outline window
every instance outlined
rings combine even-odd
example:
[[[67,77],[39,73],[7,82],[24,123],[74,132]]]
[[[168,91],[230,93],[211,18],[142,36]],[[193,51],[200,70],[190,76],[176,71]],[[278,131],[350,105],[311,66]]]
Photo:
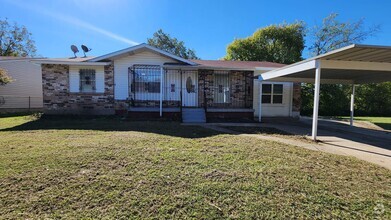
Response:
[[[134,77],[132,85],[132,91],[134,91],[137,93],[160,93],[160,66],[150,65],[135,65],[134,68],[133,77]]]
[[[80,82],[80,92],[95,92],[96,90],[96,82],[95,77],[96,74],[95,69],[81,69],[79,70]]]
[[[262,103],[269,104],[282,104],[283,100],[283,85],[281,84],[263,84],[262,87]]]
[[[216,86],[215,88],[214,95],[214,102],[217,103],[230,103],[230,83],[229,74],[227,73],[215,73],[214,76],[214,82]]]

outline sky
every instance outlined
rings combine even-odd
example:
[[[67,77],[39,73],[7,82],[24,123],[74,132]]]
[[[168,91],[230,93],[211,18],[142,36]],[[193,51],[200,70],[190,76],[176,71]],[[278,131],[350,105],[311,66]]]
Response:
[[[144,43],[160,28],[172,36],[184,41],[186,46],[195,50],[197,55],[203,59],[219,59],[224,57],[227,45],[236,38],[243,38],[251,35],[258,29],[273,24],[278,24],[284,22],[304,21],[308,28],[321,23],[323,18],[332,13],[339,13],[339,21],[347,21],[354,22],[364,17],[366,26],[381,25],[381,30],[377,35],[366,40],[362,44],[391,45],[391,0],[282,0],[278,1],[252,0],[199,0],[195,1],[185,0],[0,0],[0,19],[5,19],[25,26],[31,32],[36,43],[38,55],[46,57],[69,57],[73,55],[69,45],[76,44],[81,52],[80,45],[84,44],[91,48],[89,56],[97,56],[123,49],[140,43]],[[308,57],[308,51],[304,50],[304,57]],[[311,43],[308,39],[306,45]],[[82,56],[82,52],[77,55]]]

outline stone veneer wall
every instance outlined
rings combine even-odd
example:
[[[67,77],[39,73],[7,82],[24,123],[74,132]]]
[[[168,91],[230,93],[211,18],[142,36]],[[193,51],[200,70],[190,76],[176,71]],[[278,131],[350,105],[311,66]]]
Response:
[[[223,108],[251,108],[253,100],[253,72],[249,71],[229,71],[229,77],[231,90],[230,95],[231,103],[214,103],[214,90],[216,89],[214,83],[214,70],[199,70],[199,93],[198,95],[200,106],[203,107],[205,102],[204,97],[204,86],[207,105],[208,107]]]
[[[198,75],[198,87],[199,89],[198,94],[198,98],[199,106],[201,107],[205,107],[205,101],[207,104],[207,106],[211,106],[213,103],[213,99],[214,99],[213,95],[214,89],[214,83],[213,70],[199,70]]]
[[[292,104],[292,116],[295,117],[299,117],[300,115],[301,106],[302,102],[301,95],[301,84],[299,83],[293,83],[293,92],[292,99],[293,97]]]
[[[114,102],[114,65],[109,65],[104,67],[104,83],[105,87],[103,93],[71,93],[69,89],[69,65],[49,64],[42,64],[43,101],[44,107],[44,112],[48,114],[74,114],[97,115],[101,115],[114,114],[115,105]]]
[[[237,71],[235,72],[230,72],[231,91],[230,95],[232,104],[231,105],[233,108],[238,107],[252,108],[253,96],[253,82],[252,75],[253,77],[253,72],[248,72]]]

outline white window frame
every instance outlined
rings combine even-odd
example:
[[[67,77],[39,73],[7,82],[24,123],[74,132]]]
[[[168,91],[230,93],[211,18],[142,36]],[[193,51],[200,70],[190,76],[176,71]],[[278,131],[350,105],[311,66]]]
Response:
[[[91,68],[80,68],[79,71],[79,92],[82,93],[96,93],[97,89],[96,88],[96,82],[97,74],[95,69]],[[82,71],[85,71],[83,70],[91,71],[90,75],[91,74],[93,74],[93,79],[91,79],[91,83],[93,84],[91,90],[87,90],[83,91],[83,83],[81,82],[85,81],[82,79]]]
[[[280,83],[263,83],[263,86],[262,88],[266,88],[264,87],[265,85],[269,85],[271,86],[271,90],[270,93],[266,93],[262,91],[262,95],[261,100],[262,100],[262,104],[271,105],[280,105],[284,104],[284,84]],[[282,89],[281,93],[275,93],[274,88],[275,85],[281,85],[282,87]],[[274,103],[274,96],[277,95],[281,95],[281,103]],[[270,102],[263,102],[263,96],[265,96],[266,95],[271,96],[270,98]]]

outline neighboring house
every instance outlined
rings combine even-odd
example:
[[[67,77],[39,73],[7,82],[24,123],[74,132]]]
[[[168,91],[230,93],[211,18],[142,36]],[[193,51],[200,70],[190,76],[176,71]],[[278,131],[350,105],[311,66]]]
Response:
[[[43,106],[42,78],[41,73],[41,67],[38,65],[31,62],[33,58],[14,57],[10,57],[0,56],[0,68],[5,69],[9,76],[13,79],[11,83],[1,86],[0,87],[0,112],[9,112],[31,110],[41,110]]]
[[[95,58],[43,59],[36,61],[41,64],[42,74],[44,112],[50,114],[127,114],[131,117],[166,117],[181,118],[185,121],[203,121],[207,118],[248,118],[252,119],[258,115],[259,97],[258,81],[255,80],[255,75],[284,66],[283,64],[264,62],[206,60],[187,60],[145,44],[142,44]],[[299,84],[264,82],[262,100],[262,116],[280,116],[287,117],[299,115],[299,99],[295,98],[300,96]]]

